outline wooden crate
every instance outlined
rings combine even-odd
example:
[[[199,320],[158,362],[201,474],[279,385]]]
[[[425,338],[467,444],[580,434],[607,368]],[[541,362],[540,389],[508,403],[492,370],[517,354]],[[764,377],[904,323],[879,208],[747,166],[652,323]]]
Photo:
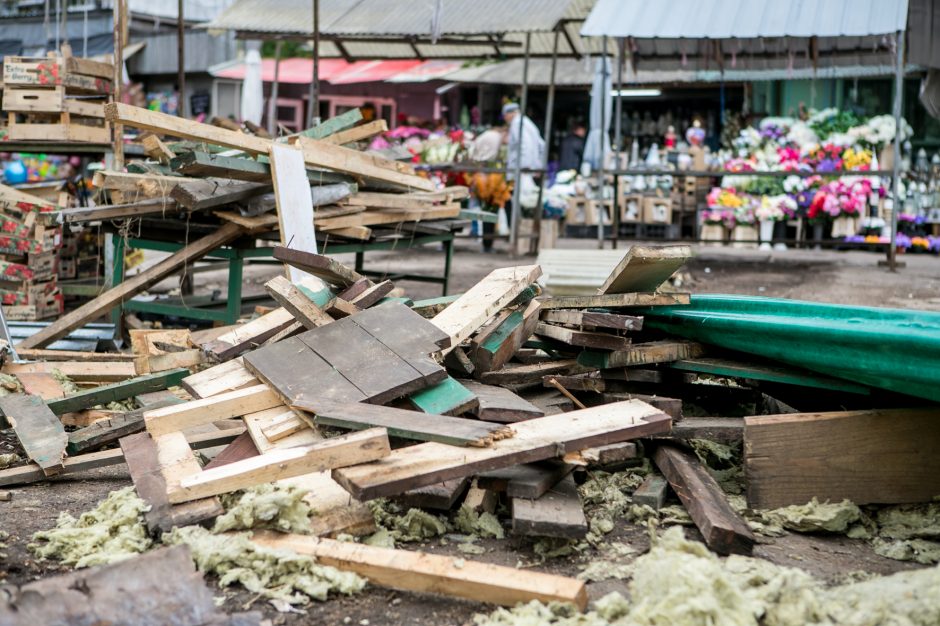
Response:
[[[34,305],[45,301],[51,295],[58,291],[58,287],[55,277],[51,280],[42,282],[38,281],[0,281],[0,303],[6,306],[21,305]]]
[[[4,307],[5,318],[12,321],[36,321],[61,316],[64,312],[64,298],[60,290],[56,289],[54,292],[45,297],[40,301],[34,304],[26,305],[16,305]]]
[[[633,223],[642,221],[644,213],[644,198],[642,194],[628,194],[626,195],[618,196],[620,220],[621,223]]]
[[[51,251],[38,254],[27,255],[25,262],[19,261],[0,260],[0,280],[11,281],[47,280],[54,277],[56,273],[57,254]]]
[[[568,199],[568,205],[565,218],[567,224],[576,225],[574,224],[596,225],[599,205],[601,201],[591,199],[583,197],[574,197]],[[611,224],[611,200],[604,200],[604,209],[603,224]]]
[[[643,222],[649,224],[672,224],[672,201],[670,198],[646,197],[643,203]]]
[[[51,88],[61,86],[73,93],[108,94],[112,93],[113,66],[111,64],[68,56],[26,57],[6,56],[3,61],[3,87],[30,87]]]

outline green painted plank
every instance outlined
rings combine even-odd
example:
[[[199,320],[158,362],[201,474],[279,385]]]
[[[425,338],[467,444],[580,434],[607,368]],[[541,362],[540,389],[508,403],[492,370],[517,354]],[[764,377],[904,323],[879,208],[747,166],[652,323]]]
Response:
[[[361,110],[357,107],[350,110],[342,114],[324,121],[318,126],[301,131],[299,135],[315,139],[321,139],[335,133],[350,127],[362,120]]]
[[[826,389],[870,396],[870,388],[850,382],[828,377],[817,373],[783,366],[741,362],[724,359],[714,359],[704,358],[675,361],[667,366],[678,370],[729,377],[740,378],[807,387]]]
[[[161,164],[151,162],[149,163],[134,161],[126,165],[126,169],[130,173],[149,174],[175,176],[180,175],[171,168]]]
[[[173,386],[179,385],[183,378],[190,375],[190,371],[185,368],[178,368],[173,370],[140,376],[110,385],[102,386],[84,391],[56,400],[51,400],[46,403],[50,410],[57,415],[77,411],[101,404],[106,404],[113,401],[118,401],[144,393],[163,390]]]
[[[457,415],[476,407],[478,403],[476,395],[452,377],[448,378],[437,384],[410,395],[409,400],[412,405],[425,413],[437,415]]]
[[[410,298],[404,297],[384,297],[378,301],[375,306],[392,303],[399,303],[409,307],[413,306],[414,302]]]
[[[424,317],[429,318],[434,316],[459,298],[463,294],[453,294],[439,297],[420,300],[413,302],[412,309],[416,312]]]
[[[475,209],[461,209],[458,215],[460,219],[465,219],[476,220],[489,223],[498,223],[498,217],[496,213]]]
[[[297,284],[296,287],[315,304],[320,308],[324,308],[334,299],[335,295],[330,289],[325,288],[318,291],[314,291],[308,287]]]

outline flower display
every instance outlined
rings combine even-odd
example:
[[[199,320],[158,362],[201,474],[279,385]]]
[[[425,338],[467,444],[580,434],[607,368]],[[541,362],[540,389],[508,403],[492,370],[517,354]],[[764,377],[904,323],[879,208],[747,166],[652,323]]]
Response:
[[[493,211],[505,205],[512,195],[512,184],[507,182],[503,174],[493,173],[489,174],[477,173],[471,178],[470,183],[471,191],[485,209]]]

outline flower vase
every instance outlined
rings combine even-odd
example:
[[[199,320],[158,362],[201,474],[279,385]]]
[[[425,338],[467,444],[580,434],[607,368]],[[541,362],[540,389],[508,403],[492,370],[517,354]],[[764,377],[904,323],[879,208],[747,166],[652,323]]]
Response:
[[[820,250],[822,241],[824,236],[824,224],[820,223],[815,223],[812,225],[813,229],[813,240],[815,243],[814,250]]]
[[[773,249],[779,251],[784,251],[788,249],[788,245],[782,241],[787,239],[787,221],[777,221],[774,226],[774,233],[773,237],[778,242],[773,244]]]
[[[732,231],[732,247],[737,248],[750,249],[757,248],[758,230],[754,225],[748,224],[737,224]]]
[[[703,245],[712,246],[720,246],[723,244],[725,236],[725,229],[723,225],[719,224],[714,224],[706,223],[701,226],[700,235]]]
[[[858,226],[858,216],[839,216],[834,219],[832,223],[831,236],[835,239],[840,239],[857,234]]]
[[[761,250],[771,250],[772,248],[771,242],[773,238],[775,220],[763,220],[759,222],[760,243],[759,248]]]

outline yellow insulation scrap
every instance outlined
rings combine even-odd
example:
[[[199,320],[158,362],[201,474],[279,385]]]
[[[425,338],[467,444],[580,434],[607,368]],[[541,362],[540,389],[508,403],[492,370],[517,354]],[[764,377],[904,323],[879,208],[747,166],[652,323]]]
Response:
[[[303,500],[308,491],[292,485],[285,486],[270,484],[257,485],[243,491],[221,496],[226,513],[216,519],[213,531],[217,533],[233,530],[241,530],[266,528],[286,532],[305,534],[310,532],[310,516],[313,509]]]

